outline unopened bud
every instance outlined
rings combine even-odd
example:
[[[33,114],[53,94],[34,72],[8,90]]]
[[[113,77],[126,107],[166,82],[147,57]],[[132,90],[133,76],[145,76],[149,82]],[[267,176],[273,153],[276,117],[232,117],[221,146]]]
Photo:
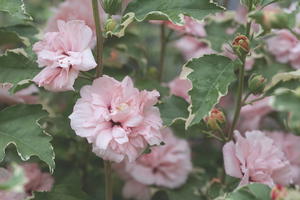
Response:
[[[103,0],[103,8],[106,13],[110,15],[114,15],[118,13],[118,11],[119,13],[122,7],[122,0]]]
[[[225,116],[223,112],[215,108],[213,109],[212,109],[208,117],[205,118],[205,122],[207,123],[208,127],[212,129],[213,130],[221,130],[220,125],[223,125],[226,121],[226,120]]]
[[[115,29],[117,25],[117,23],[114,19],[110,18],[106,21],[105,26],[105,32],[113,32]]]
[[[254,94],[261,94],[263,92],[266,85],[267,80],[261,75],[259,75],[253,74],[250,78],[248,82],[249,90]]]
[[[274,200],[284,200],[287,195],[287,189],[280,185],[277,185],[272,189],[271,194],[271,199]]]
[[[280,29],[287,28],[288,26],[288,14],[285,13],[278,9],[279,10],[277,10],[257,11],[249,15],[252,18],[258,23],[262,25],[263,29],[268,32],[272,29]]]
[[[249,37],[247,37],[243,35],[240,35],[238,36],[233,40],[232,45],[234,51],[240,59],[241,58],[242,58],[246,56],[250,51],[250,42],[248,38]]]

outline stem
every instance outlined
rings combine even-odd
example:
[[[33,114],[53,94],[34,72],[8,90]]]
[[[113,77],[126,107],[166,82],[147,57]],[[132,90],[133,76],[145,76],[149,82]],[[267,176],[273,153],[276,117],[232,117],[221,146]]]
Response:
[[[242,107],[244,103],[242,98],[243,94],[245,77],[245,69],[246,57],[248,56],[244,56],[242,59],[241,57],[242,65],[239,70],[239,81],[238,86],[237,103],[235,109],[234,117],[233,122],[231,126],[228,134],[228,138],[227,138],[229,141],[233,139],[233,133],[235,129],[240,116],[240,112]],[[247,22],[246,29],[246,36],[249,38],[251,31],[251,26],[252,22],[251,20]],[[249,9],[248,7],[248,12],[251,12],[253,8],[253,0],[250,0]]]
[[[243,106],[242,97],[244,85],[245,64],[246,56],[245,56],[243,60],[243,65],[240,67],[239,74],[238,92],[237,97],[237,102],[235,110],[233,122],[229,132],[228,139],[229,140],[231,140],[233,137],[233,132],[236,126],[239,119],[241,108]]]
[[[105,175],[105,200],[112,200],[112,172],[111,165],[110,161],[104,161]]]
[[[161,26],[161,34],[160,38],[161,42],[160,57],[159,74],[158,78],[159,82],[162,82],[164,68],[165,56],[167,41],[166,42],[165,26],[163,23]]]
[[[96,49],[97,65],[98,63],[96,70],[96,78],[102,76],[103,72],[103,47],[104,39],[102,33],[99,10],[98,4],[98,0],[92,0],[93,10],[94,19],[96,28],[96,34],[97,42]]]
[[[260,97],[249,102],[244,102],[244,105],[249,105],[250,103],[250,105],[265,98],[264,94],[263,96]]]
[[[288,28],[288,29],[291,33],[297,37],[297,39],[299,39],[300,41],[300,35],[293,30],[292,28]]]

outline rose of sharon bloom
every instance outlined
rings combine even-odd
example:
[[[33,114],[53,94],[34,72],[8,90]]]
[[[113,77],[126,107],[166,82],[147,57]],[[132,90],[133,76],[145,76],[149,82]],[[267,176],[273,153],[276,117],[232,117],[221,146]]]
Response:
[[[115,168],[122,178],[126,181],[123,190],[124,197],[129,198],[133,198],[139,200],[146,200],[150,199],[150,189],[148,186],[152,185],[170,188],[173,189],[179,187],[185,183],[189,174],[192,170],[191,155],[190,148],[187,141],[175,137],[169,128],[162,129],[163,139],[165,145],[161,146],[152,147],[150,153],[141,155],[134,163],[124,162],[115,166]]]
[[[59,91],[74,90],[73,85],[80,71],[88,71],[96,67],[96,63],[93,56],[90,46],[92,39],[92,30],[82,21],[73,20],[68,22],[60,21],[57,22],[59,31],[46,33],[43,40],[36,43],[33,48],[38,57],[38,63],[40,67],[45,67],[38,75],[34,77],[33,81],[37,83],[40,87],[42,86],[51,91]]]
[[[298,40],[290,31],[286,30],[280,30],[278,31],[277,31],[275,36],[267,40],[267,42],[268,50],[275,56],[277,61],[281,63],[287,63],[289,62],[291,50],[297,45],[298,41]]]
[[[191,88],[192,90],[192,84],[190,80],[186,79],[174,78],[176,79],[172,80],[169,84],[170,92],[172,95],[178,96],[184,98],[188,103],[191,100],[189,94],[188,96],[188,92]]]
[[[23,200],[32,195],[32,192],[37,191],[41,192],[50,191],[52,188],[54,181],[53,177],[48,173],[42,173],[40,169],[37,164],[33,163],[26,163],[21,166],[24,170],[24,171],[27,181],[24,187],[24,191],[22,192],[8,191],[1,191],[0,189],[0,199],[3,200]],[[0,169],[0,183],[4,183],[9,180],[12,175],[12,172],[8,170],[4,169]]]
[[[79,136],[87,138],[88,141],[93,144],[93,151],[99,156],[106,160],[120,162],[126,158],[132,162],[139,156],[148,145],[159,145],[162,140],[162,136],[160,130],[162,126],[162,122],[158,108],[154,107],[158,100],[159,94],[157,91],[140,91],[134,87],[131,79],[127,77],[121,82],[107,76],[105,76],[95,80],[92,85],[83,87],[80,92],[81,98],[78,100],[70,117],[71,121],[71,126]]]
[[[268,132],[267,135],[273,139],[278,147],[280,147],[285,154],[287,158],[290,162],[292,167],[293,177],[293,183],[300,185],[300,137],[294,135],[290,133],[285,133],[276,131],[274,132]]]
[[[58,9],[56,9],[54,16],[49,20],[46,28],[46,32],[58,32],[59,30],[59,26],[58,28],[57,22],[61,20],[64,21],[79,20],[84,21],[86,25],[90,27],[95,35],[96,30],[93,15],[92,1],[88,0],[67,0],[65,1],[59,5]],[[99,7],[99,12],[102,17],[99,18],[104,19],[104,12],[100,5]]]
[[[264,99],[253,103],[252,105],[248,105],[244,106],[241,110],[241,116],[240,120],[238,124],[238,130],[242,131],[243,132],[251,130],[256,130],[260,128],[261,123],[265,116],[272,112],[272,108],[269,104],[270,98],[264,98]],[[251,96],[248,100],[250,101],[257,98],[257,96]]]
[[[259,131],[251,131],[245,133],[245,138],[241,136],[237,130],[235,133],[235,143],[232,141],[225,144],[223,148],[223,152],[224,162],[226,174],[238,178],[242,179],[239,185],[245,185],[251,182],[255,182],[270,185],[268,186],[272,187],[276,184],[287,185],[292,182],[292,169],[290,164],[285,155],[280,148],[275,143],[272,139],[266,136],[263,132]]]
[[[9,84],[0,84],[0,104],[6,104],[10,105],[22,103],[29,104],[36,104],[38,100],[38,97],[33,94],[38,92],[38,88],[34,85],[32,85],[27,88],[21,90],[17,92],[13,95],[9,94],[9,89],[13,87],[13,85],[8,83]]]

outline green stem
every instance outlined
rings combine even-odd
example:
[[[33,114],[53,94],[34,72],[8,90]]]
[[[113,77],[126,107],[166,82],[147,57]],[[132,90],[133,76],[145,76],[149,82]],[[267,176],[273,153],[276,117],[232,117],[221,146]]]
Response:
[[[96,36],[97,40],[96,51],[97,63],[96,74],[96,78],[102,76],[103,72],[103,47],[104,39],[102,33],[101,23],[99,11],[98,0],[92,0],[93,10],[94,19],[96,28]]]
[[[243,65],[240,67],[239,72],[239,80],[238,87],[237,102],[235,110],[233,122],[231,127],[230,128],[229,134],[227,139],[230,140],[233,138],[233,131],[234,131],[236,126],[239,119],[241,109],[243,105],[242,96],[244,87],[245,69],[245,64],[246,56],[243,60]]]
[[[244,102],[244,105],[249,105],[250,103],[250,105],[265,98],[264,94],[263,96],[260,97],[249,102]]]
[[[112,197],[112,170],[110,161],[104,161],[105,177],[105,200],[110,200],[114,199]]]
[[[161,31],[160,42],[161,40],[160,56],[160,62],[158,74],[158,78],[159,82],[162,82],[163,76],[164,67],[165,57],[167,41],[166,40],[165,26],[166,25],[162,24],[160,29]]]
[[[293,35],[297,37],[297,39],[299,39],[300,41],[300,35],[293,30],[292,28],[288,28],[288,29]]]
[[[235,129],[238,122],[240,116],[240,112],[243,105],[244,104],[243,99],[243,95],[245,76],[245,69],[246,57],[248,56],[244,56],[242,59],[241,57],[242,65],[239,70],[239,79],[237,97],[237,101],[236,105],[235,110],[233,121],[229,131],[227,140],[232,140],[233,138],[233,133]],[[247,22],[246,29],[246,35],[249,39],[251,31],[251,26],[252,22],[251,20]],[[250,0],[249,9],[248,7],[248,12],[251,12],[253,8],[253,0]]]

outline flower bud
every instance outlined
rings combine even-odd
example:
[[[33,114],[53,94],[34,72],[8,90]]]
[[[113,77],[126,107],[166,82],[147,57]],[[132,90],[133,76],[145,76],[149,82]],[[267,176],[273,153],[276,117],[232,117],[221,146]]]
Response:
[[[261,75],[259,75],[253,74],[250,78],[248,82],[249,90],[254,94],[261,94],[263,92],[266,85],[266,81],[267,82],[265,78]]]
[[[274,200],[284,200],[287,195],[287,189],[280,185],[277,185],[272,189],[271,194],[271,199]]]
[[[110,18],[106,21],[105,26],[105,32],[113,32],[117,26],[117,23],[114,19]]]
[[[106,13],[110,15],[114,15],[118,13],[121,10],[122,6],[122,0],[103,0],[103,8]]]
[[[210,129],[215,130],[221,130],[220,125],[223,125],[226,121],[226,120],[225,116],[223,112],[215,108],[213,109],[212,109],[208,117],[205,118],[205,121]]]
[[[239,58],[242,58],[246,56],[250,51],[250,43],[249,39],[245,36],[244,35],[240,35],[238,36],[233,40],[232,45],[234,51]]]
[[[288,14],[285,13],[278,9],[279,10],[275,10],[259,11],[255,12],[249,15],[252,18],[258,23],[262,25],[263,29],[268,32],[272,29],[279,29],[288,28]]]

